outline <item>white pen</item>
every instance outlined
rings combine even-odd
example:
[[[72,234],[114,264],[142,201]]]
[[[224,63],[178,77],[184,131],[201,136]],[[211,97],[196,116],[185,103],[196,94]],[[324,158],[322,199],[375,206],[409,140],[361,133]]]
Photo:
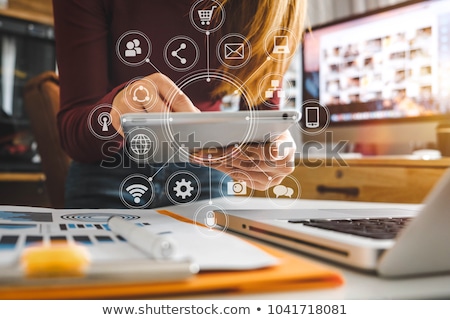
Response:
[[[45,245],[30,246],[23,250],[18,261],[0,267],[0,285],[4,283],[29,283],[33,282],[43,284],[48,282],[53,283],[57,277],[58,281],[79,282],[82,277],[90,282],[95,280],[112,282],[129,281],[173,281],[185,279],[199,272],[199,266],[188,260],[152,260],[146,259],[118,261],[92,261],[87,247],[72,243],[52,243]]]
[[[156,259],[171,259],[176,253],[177,246],[174,240],[167,236],[154,234],[144,227],[140,227],[133,223],[125,220],[117,216],[113,216],[108,219],[108,225],[111,231],[119,235],[132,245]]]

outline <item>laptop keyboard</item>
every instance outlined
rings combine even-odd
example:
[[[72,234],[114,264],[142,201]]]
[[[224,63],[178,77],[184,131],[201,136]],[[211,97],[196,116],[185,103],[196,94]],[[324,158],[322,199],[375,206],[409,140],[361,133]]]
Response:
[[[405,227],[412,218],[370,218],[366,219],[351,219],[329,220],[325,219],[295,220],[289,220],[288,223],[301,224],[307,226],[334,231],[355,235],[376,239],[394,239],[400,230]]]

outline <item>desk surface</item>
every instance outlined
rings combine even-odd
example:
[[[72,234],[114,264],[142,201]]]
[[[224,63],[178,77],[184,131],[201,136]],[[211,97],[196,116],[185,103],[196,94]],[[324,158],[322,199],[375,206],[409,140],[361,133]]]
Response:
[[[330,266],[338,270],[343,274],[346,283],[340,287],[332,289],[324,289],[289,292],[268,293],[236,296],[223,294],[191,297],[194,299],[262,299],[266,300],[281,299],[286,300],[309,299],[412,299],[427,299],[450,298],[450,275],[440,276],[433,276],[391,280],[379,278],[375,275],[370,275],[315,258],[307,257],[307,258]],[[292,208],[300,208],[304,209],[313,208],[327,209],[340,208],[388,208],[399,207],[416,208],[421,205],[353,202],[339,201],[298,200]],[[227,199],[213,199],[213,204],[225,209],[241,208],[250,209],[266,209],[270,208],[281,209],[274,206],[273,201],[263,198],[252,198],[242,203],[236,204]],[[191,205],[174,206],[163,208],[188,218],[193,218],[198,208],[208,203],[201,201]],[[281,203],[282,199],[276,199]]]

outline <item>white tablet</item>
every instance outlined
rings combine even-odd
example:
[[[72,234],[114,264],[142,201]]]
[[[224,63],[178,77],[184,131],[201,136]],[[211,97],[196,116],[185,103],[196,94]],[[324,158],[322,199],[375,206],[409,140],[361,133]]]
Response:
[[[221,112],[209,112],[193,113],[189,112],[147,113],[131,113],[122,115],[121,122],[125,137],[125,149],[130,158],[138,162],[160,163],[171,162],[186,162],[197,152],[202,151],[210,157],[226,157],[232,147],[241,148],[250,143],[270,143],[278,135],[285,131],[300,120],[300,113],[294,110],[282,111],[261,111],[253,110],[251,111]]]

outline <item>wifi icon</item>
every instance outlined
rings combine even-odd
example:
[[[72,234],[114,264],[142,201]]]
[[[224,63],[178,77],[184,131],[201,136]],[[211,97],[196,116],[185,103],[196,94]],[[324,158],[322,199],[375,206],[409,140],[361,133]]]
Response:
[[[126,190],[133,198],[135,203],[138,204],[141,202],[141,199],[146,192],[148,191],[148,187],[144,186],[146,185],[138,184],[132,184],[126,188]]]
[[[132,174],[125,178],[120,185],[119,190],[119,195],[122,202],[126,207],[135,209],[144,208],[148,206],[153,200],[155,195],[155,191],[154,186],[150,178],[144,175],[140,174]]]

